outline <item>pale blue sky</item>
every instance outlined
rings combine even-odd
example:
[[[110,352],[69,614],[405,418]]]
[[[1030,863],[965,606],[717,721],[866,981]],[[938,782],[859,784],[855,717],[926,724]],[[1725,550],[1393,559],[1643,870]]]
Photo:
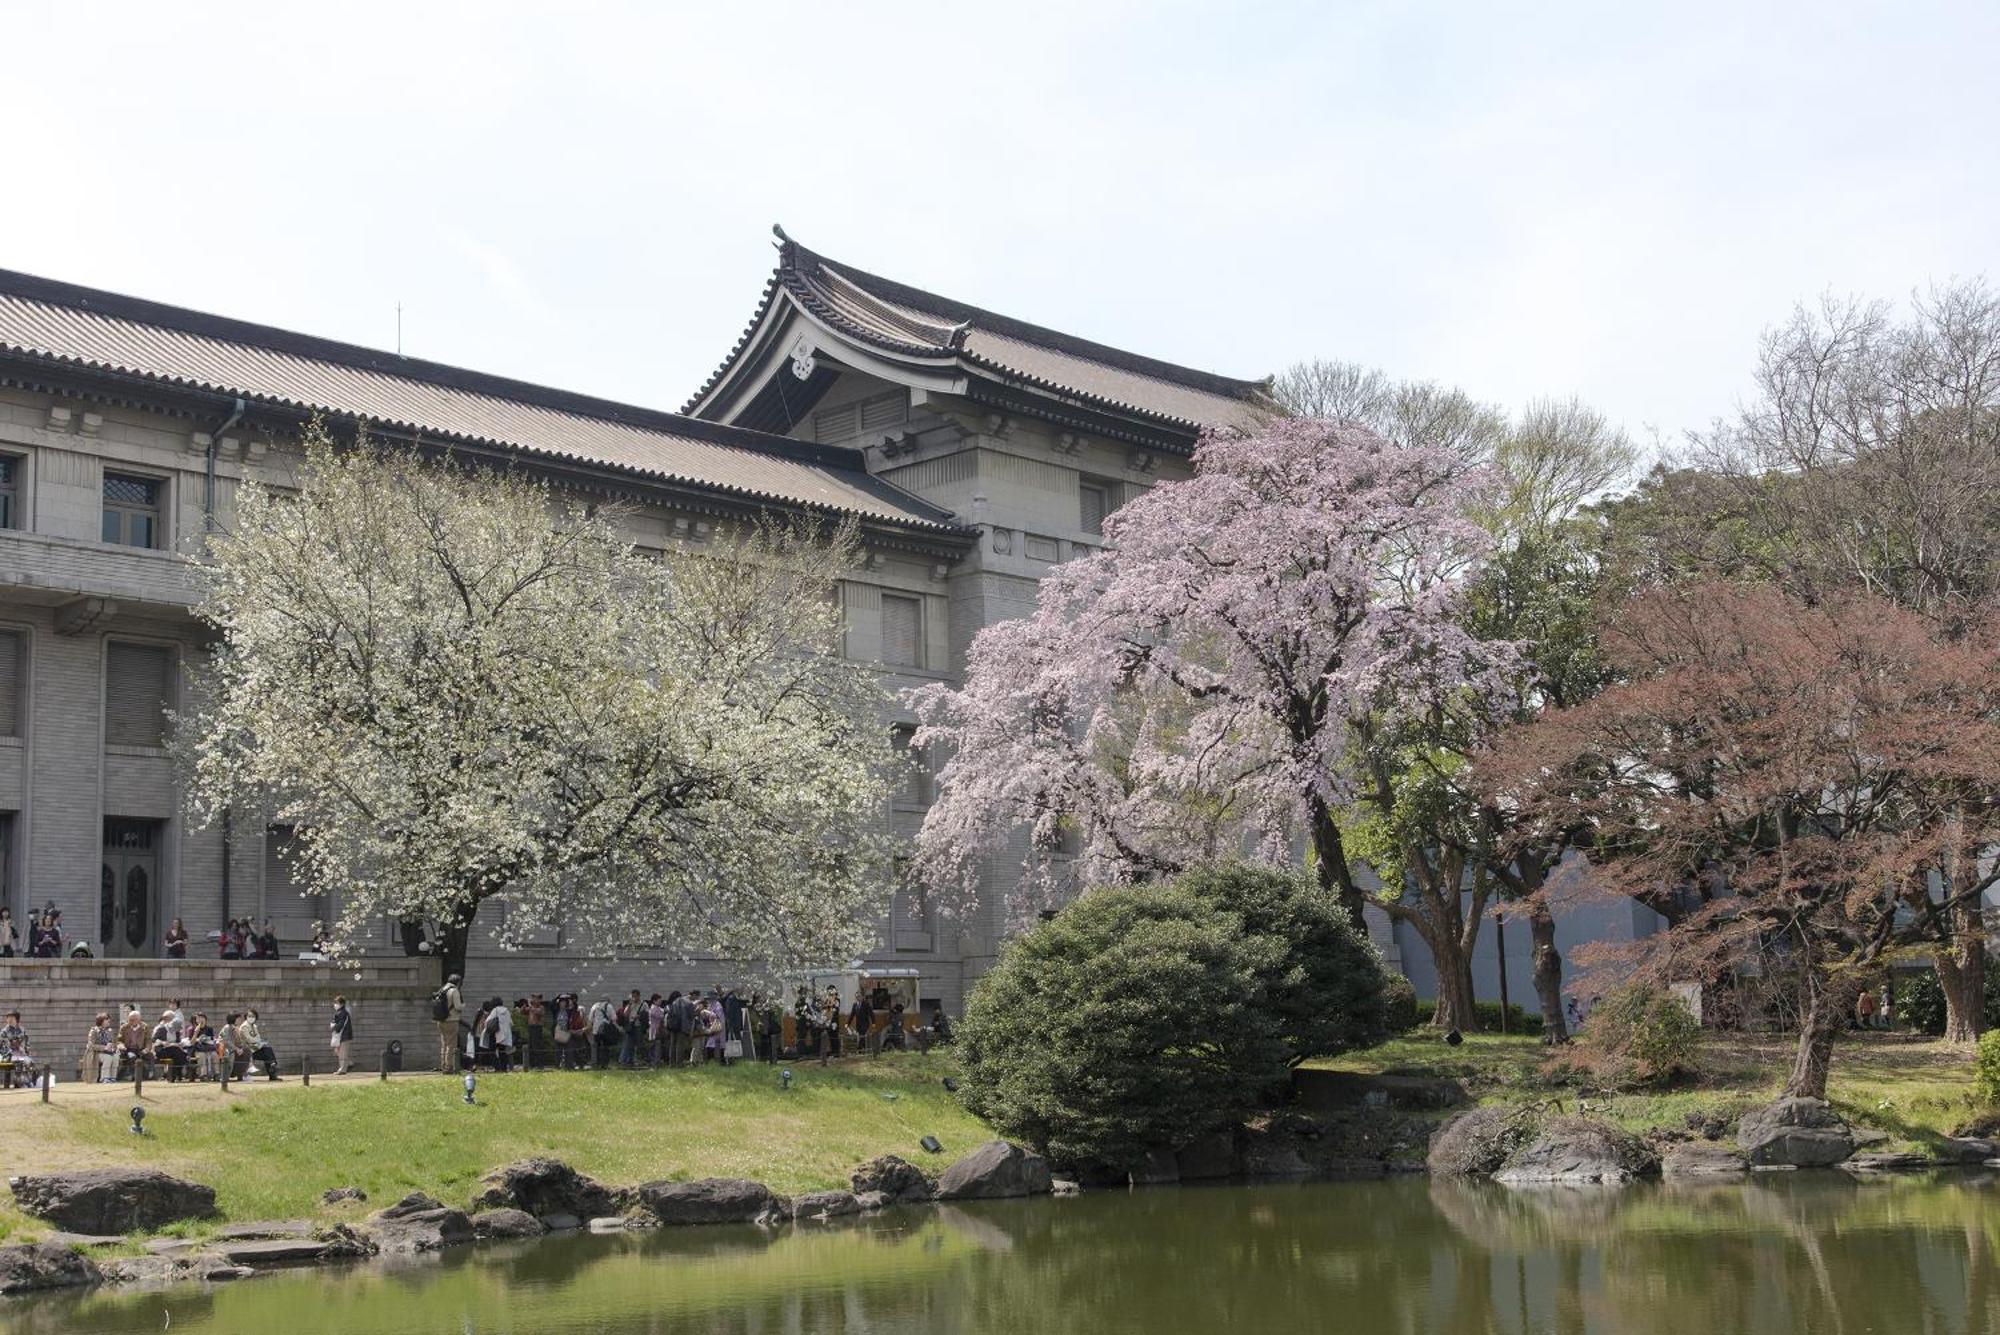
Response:
[[[2000,50],[2000,4],[1067,4],[123,5],[44,2],[8,8],[0,115],[15,149],[0,196],[0,265],[373,345],[392,346],[400,300],[408,353],[639,402],[675,408],[729,347],[769,270],[771,222],[828,255],[975,303],[1124,347],[1232,374],[1259,375],[1316,354],[1454,382],[1505,405],[1543,393],[1584,395],[1631,429],[1676,435],[1727,409],[1744,390],[1758,330],[1827,288],[1893,297],[1951,275],[2000,274],[2000,166],[1992,88]]]

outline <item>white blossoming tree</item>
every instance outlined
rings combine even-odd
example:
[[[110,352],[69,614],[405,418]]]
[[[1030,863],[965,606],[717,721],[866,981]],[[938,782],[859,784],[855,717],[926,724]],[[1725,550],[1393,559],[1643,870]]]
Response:
[[[387,921],[431,923],[448,968],[459,969],[479,904],[504,893],[510,910],[497,930],[504,946],[552,922],[609,953],[633,941],[783,965],[848,957],[867,947],[888,887],[879,830],[890,760],[878,684],[842,655],[834,580],[856,544],[852,532],[752,524],[696,549],[644,556],[619,536],[616,513],[596,513],[519,474],[435,462],[368,444],[343,449],[312,428],[296,494],[246,487],[230,525],[198,560],[205,617],[219,638],[197,681],[197,706],[177,727],[191,815],[206,822],[245,802],[294,831],[295,877],[338,903],[336,936],[348,951]]]

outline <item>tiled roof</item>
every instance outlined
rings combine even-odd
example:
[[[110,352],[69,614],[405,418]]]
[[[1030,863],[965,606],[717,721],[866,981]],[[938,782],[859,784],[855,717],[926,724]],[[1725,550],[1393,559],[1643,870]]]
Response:
[[[220,394],[300,412],[318,412],[443,442],[464,442],[615,469],[646,478],[763,501],[850,513],[869,519],[936,530],[956,528],[947,512],[867,474],[859,452],[801,442],[585,396],[0,270],[0,353]]]
[[[1253,426],[1276,411],[1267,382],[1234,379],[1141,356],[986,311],[832,261],[791,240],[779,228],[780,262],[746,333],[719,369],[685,406],[691,411],[736,361],[779,290],[824,324],[890,354],[935,361],[954,361],[976,372],[1101,407],[1191,428]]]

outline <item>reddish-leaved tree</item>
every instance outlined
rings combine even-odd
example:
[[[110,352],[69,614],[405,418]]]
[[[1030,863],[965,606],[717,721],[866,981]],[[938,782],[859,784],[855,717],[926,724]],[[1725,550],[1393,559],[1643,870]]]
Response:
[[[1059,567],[1042,582],[1033,615],[983,630],[970,647],[964,687],[928,686],[912,695],[922,726],[916,740],[943,756],[938,793],[919,838],[918,866],[929,884],[968,887],[974,862],[1024,828],[1032,832],[1020,880],[1027,908],[1060,882],[1118,883],[1158,876],[1210,858],[1246,855],[1286,862],[1308,847],[1320,882],[1359,923],[1362,901],[1337,817],[1354,796],[1350,751],[1355,723],[1507,694],[1513,646],[1468,635],[1457,616],[1466,578],[1488,541],[1467,515],[1485,481],[1448,450],[1395,446],[1360,428],[1285,418],[1250,434],[1211,434],[1197,449],[1194,478],[1159,485],[1106,520],[1105,549]]]
[[[1666,910],[1673,927],[1646,945],[1640,967],[1656,980],[1715,977],[1754,959],[1799,981],[1800,1042],[1786,1093],[1823,1097],[1834,1038],[1869,970],[1898,946],[1932,939],[1963,897],[1981,895],[2000,875],[1989,852],[2000,840],[1993,776],[2000,771],[2000,642],[1990,619],[1955,637],[1884,598],[1857,595],[1813,607],[1774,587],[1705,584],[1661,589],[1632,600],[1604,629],[1603,649],[1622,681],[1595,698],[1514,731],[1484,763],[1485,784],[1529,838],[1541,826],[1590,829],[1593,873],[1605,886]]]

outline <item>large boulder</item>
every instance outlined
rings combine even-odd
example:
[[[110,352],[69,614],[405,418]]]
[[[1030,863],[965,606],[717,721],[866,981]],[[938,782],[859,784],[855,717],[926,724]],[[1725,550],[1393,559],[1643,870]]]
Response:
[[[2000,1156],[2000,1142],[1990,1138],[1973,1136],[1945,1138],[1938,1149],[1938,1158],[1943,1162],[1965,1164],[1981,1164]]]
[[[1588,1118],[1554,1118],[1544,1125],[1534,1141],[1511,1154],[1494,1176],[1494,1181],[1512,1184],[1561,1183],[1623,1183],[1659,1173],[1659,1159],[1641,1139],[1610,1124]]]
[[[412,1192],[392,1206],[368,1216],[364,1232],[372,1245],[382,1253],[414,1253],[435,1251],[472,1241],[474,1236],[470,1220],[464,1212],[448,1207],[420,1192]]]
[[[13,1177],[9,1185],[20,1209],[76,1233],[107,1234],[154,1230],[177,1221],[208,1217],[215,1213],[215,1189],[150,1169],[114,1168]]]
[[[850,1177],[852,1189],[856,1194],[879,1193],[890,1203],[919,1203],[932,1200],[935,1190],[935,1184],[919,1167],[891,1153],[872,1159],[855,1168]]]
[[[735,1223],[775,1223],[790,1217],[787,1203],[763,1184],[749,1180],[712,1178],[686,1182],[654,1181],[633,1189],[633,1197],[663,1225],[668,1226]]]
[[[482,1211],[471,1216],[471,1223],[475,1237],[484,1240],[512,1239],[538,1237],[550,1230],[536,1216],[518,1208],[504,1207]]]
[[[1737,1142],[1755,1167],[1821,1167],[1839,1164],[1854,1152],[1854,1140],[1849,1128],[1825,1100],[1807,1097],[1790,1097],[1744,1114],[1738,1121]]]
[[[1671,1179],[1730,1177],[1745,1175],[1750,1167],[1744,1154],[1727,1146],[1705,1141],[1674,1144],[1665,1153],[1661,1162],[1662,1176]]]
[[[97,1264],[70,1248],[53,1242],[0,1247],[0,1295],[38,1290],[91,1285],[100,1282],[102,1276]]]
[[[481,1180],[481,1190],[472,1201],[472,1210],[518,1209],[536,1217],[564,1215],[585,1219],[618,1213],[625,1205],[620,1195],[557,1159],[537,1157],[508,1164],[487,1173]]]
[[[1497,1171],[1511,1155],[1535,1140],[1537,1122],[1515,1110],[1502,1107],[1481,1107],[1459,1114],[1441,1125],[1430,1140],[1427,1163],[1430,1174],[1437,1176],[1487,1176]]]
[[[993,1141],[979,1147],[950,1166],[941,1176],[937,1184],[936,1197],[941,1200],[988,1199],[1050,1194],[1052,1187],[1052,1175],[1046,1158],[1006,1141]]]
[[[855,1193],[837,1190],[810,1193],[797,1197],[792,1202],[793,1219],[803,1222],[822,1221],[861,1212],[862,1206]]]

